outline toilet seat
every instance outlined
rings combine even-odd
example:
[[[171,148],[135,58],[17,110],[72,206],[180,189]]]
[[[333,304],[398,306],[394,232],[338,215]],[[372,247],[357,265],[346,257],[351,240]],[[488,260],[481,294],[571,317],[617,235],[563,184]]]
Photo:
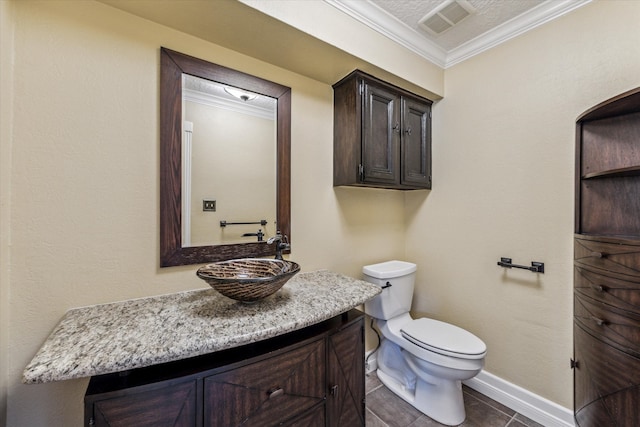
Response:
[[[403,338],[424,349],[430,351],[440,354],[453,357],[467,359],[480,359],[484,357],[486,353],[486,346],[484,342],[470,332],[451,324],[427,318],[419,318],[411,321],[403,325],[400,331]]]

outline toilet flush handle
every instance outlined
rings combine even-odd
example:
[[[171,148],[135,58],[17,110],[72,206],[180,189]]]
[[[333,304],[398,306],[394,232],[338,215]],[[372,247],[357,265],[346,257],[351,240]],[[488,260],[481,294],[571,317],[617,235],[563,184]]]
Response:
[[[390,282],[388,281],[387,280],[386,284],[381,287],[381,289],[385,289],[390,287],[392,286]]]

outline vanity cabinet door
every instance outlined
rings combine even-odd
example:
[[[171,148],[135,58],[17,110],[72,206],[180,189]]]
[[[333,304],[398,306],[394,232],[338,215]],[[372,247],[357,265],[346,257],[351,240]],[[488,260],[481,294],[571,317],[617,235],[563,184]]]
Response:
[[[85,409],[86,425],[101,427],[126,427],[130,426],[145,427],[169,426],[174,427],[190,427],[198,425],[196,421],[196,380],[179,383],[168,381],[154,384],[150,386],[137,387],[114,392],[85,397]]]
[[[264,360],[204,378],[204,426],[228,427],[239,426],[245,427],[277,425],[297,417],[317,405],[322,405],[325,397],[325,339],[319,339],[301,347]]]
[[[364,319],[360,319],[341,330],[329,336],[327,352],[328,353],[327,408],[328,425],[333,427],[346,426],[352,427],[365,425],[364,376]]]

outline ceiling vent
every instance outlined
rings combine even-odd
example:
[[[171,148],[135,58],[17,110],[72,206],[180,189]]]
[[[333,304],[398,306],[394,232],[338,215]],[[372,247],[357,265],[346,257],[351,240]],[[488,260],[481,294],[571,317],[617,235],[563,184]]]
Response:
[[[465,0],[446,0],[422,18],[419,22],[419,26],[430,33],[437,36],[463,21],[466,18],[476,12],[471,4]]]

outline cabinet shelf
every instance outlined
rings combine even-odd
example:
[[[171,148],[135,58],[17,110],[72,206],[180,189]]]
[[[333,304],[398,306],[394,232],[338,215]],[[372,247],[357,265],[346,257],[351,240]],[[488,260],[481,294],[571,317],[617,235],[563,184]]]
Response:
[[[582,176],[582,179],[587,180],[592,179],[605,178],[628,177],[635,177],[640,176],[640,165],[606,170],[596,172],[588,173]]]

